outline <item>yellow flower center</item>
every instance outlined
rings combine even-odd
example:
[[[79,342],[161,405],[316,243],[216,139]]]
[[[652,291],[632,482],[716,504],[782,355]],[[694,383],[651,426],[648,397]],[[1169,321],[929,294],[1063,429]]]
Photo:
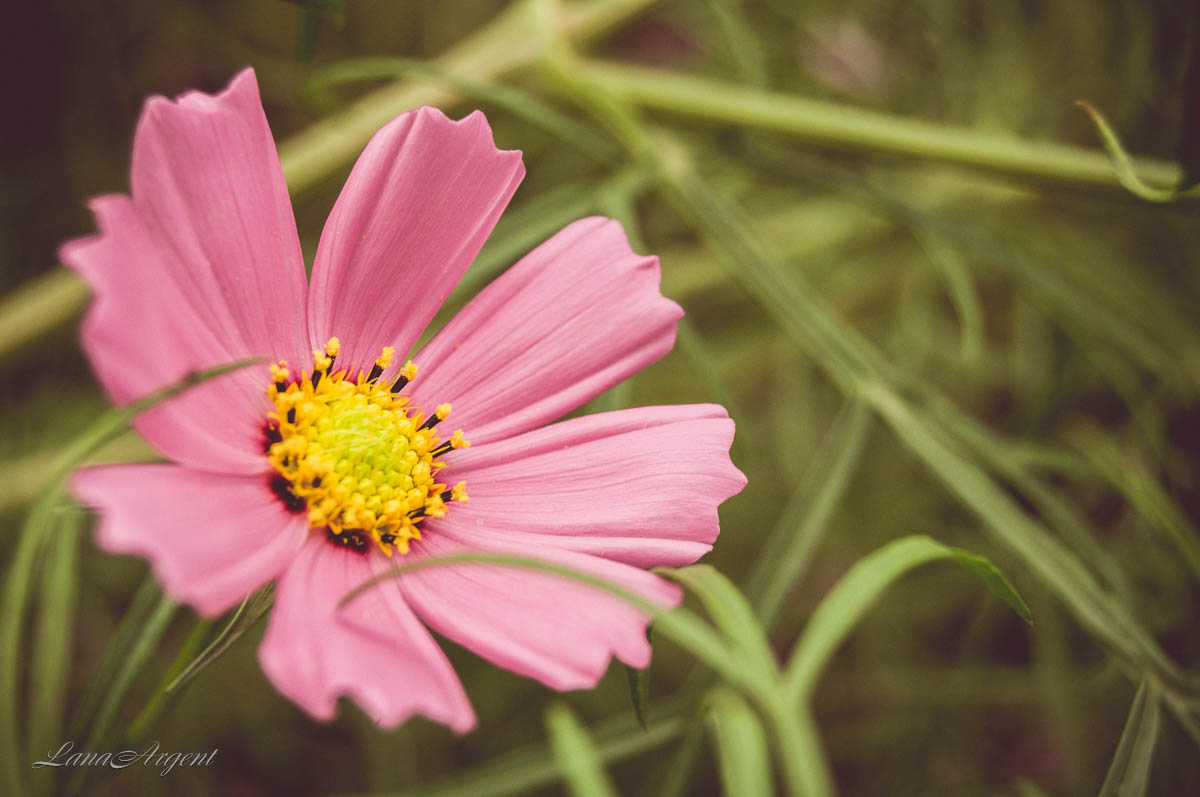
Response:
[[[437,458],[450,450],[469,446],[460,428],[443,443],[434,430],[449,413],[450,404],[441,404],[428,416],[397,392],[416,377],[417,367],[409,360],[390,386],[379,378],[390,365],[395,350],[387,346],[369,373],[332,370],[340,345],[333,337],[322,351],[315,351],[312,373],[302,372],[296,380],[284,360],[271,366],[273,383],[266,390],[275,407],[267,419],[267,455],[276,474],[271,485],[292,511],[307,511],[310,528],[328,535],[332,542],[364,553],[372,543],[389,557],[395,551],[406,554],[411,540],[421,538],[419,524],[424,517],[443,517],[448,501],[467,501],[465,482],[450,489],[437,481],[437,473],[446,465]]]

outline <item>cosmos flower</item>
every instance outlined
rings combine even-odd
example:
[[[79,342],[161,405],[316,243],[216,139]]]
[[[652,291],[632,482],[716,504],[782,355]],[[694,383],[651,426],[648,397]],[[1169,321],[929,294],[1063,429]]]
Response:
[[[647,614],[592,587],[550,574],[476,563],[424,568],[381,583],[342,607],[343,596],[398,562],[464,552],[515,554],[589,573],[668,608],[680,600],[679,590],[644,568],[689,564],[709,550],[718,533],[717,506],[746,483],[727,456],[734,425],[719,405],[648,407],[554,421],[670,351],[681,309],[660,294],[658,260],[633,253],[618,222],[592,217],[567,226],[490,284],[409,361],[403,359],[480,249],[524,174],[520,152],[497,150],[482,113],[454,122],[430,107],[402,114],[376,133],[355,165],[325,225],[308,281],[287,190],[252,70],[245,70],[221,93],[149,99],[134,139],[130,194],[93,199],[99,234],[64,245],[61,258],[88,281],[96,295],[81,329],[83,344],[100,381],[115,402],[123,405],[202,369],[257,356],[270,364],[243,368],[197,386],[139,416],[136,428],[169,462],[102,466],[80,470],[71,482],[76,497],[99,512],[98,541],[105,550],[148,557],[166,592],[206,616],[221,614],[273,580],[276,599],[258,657],[274,687],[320,720],[334,717],[339,696],[351,696],[381,725],[394,726],[416,712],[462,733],[476,721],[461,682],[424,624],[498,665],[562,690],[594,686],[613,656],[636,668],[648,665]]]

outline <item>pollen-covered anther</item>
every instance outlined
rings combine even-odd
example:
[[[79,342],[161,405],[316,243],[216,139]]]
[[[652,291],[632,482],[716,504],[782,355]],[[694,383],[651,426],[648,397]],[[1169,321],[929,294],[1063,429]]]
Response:
[[[313,369],[294,380],[286,362],[271,365],[272,382],[266,391],[275,406],[268,419],[267,455],[274,470],[285,482],[286,494],[295,497],[293,511],[306,511],[310,528],[325,533],[332,544],[363,552],[372,545],[390,557],[394,552],[408,553],[410,540],[420,539],[419,523],[426,517],[444,517],[448,502],[467,500],[464,482],[451,489],[437,482],[437,474],[446,464],[435,460],[443,452],[468,445],[460,430],[443,443],[433,428],[450,413],[450,404],[439,404],[428,418],[397,391],[416,376],[416,365],[408,360],[392,387],[379,380],[394,358],[394,349],[385,347],[369,372],[332,368],[341,346],[335,337],[321,350],[313,351]]]

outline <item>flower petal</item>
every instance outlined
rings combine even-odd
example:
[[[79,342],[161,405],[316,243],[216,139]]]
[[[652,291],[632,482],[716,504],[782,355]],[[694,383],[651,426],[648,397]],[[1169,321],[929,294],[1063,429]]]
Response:
[[[479,111],[455,123],[436,109],[425,107],[399,116],[374,135],[357,162],[323,230],[314,265],[309,306],[313,345],[321,345],[328,337],[338,335],[344,347],[339,361],[348,366],[372,364],[383,345],[393,345],[401,356],[408,351],[480,249],[525,173],[519,152],[496,150],[486,119]]]
[[[306,517],[287,512],[262,478],[217,474],[166,464],[139,464],[86,468],[75,473],[70,484],[77,499],[99,511],[98,542],[107,552],[139,554],[149,559],[166,593],[193,606],[203,615],[214,616],[234,606],[282,572],[298,551],[305,537]]]
[[[571,224],[533,251],[482,291],[414,358],[422,370],[411,392],[420,405],[453,404],[452,425],[463,428],[472,444],[501,439],[552,421],[666,354],[674,344],[675,328],[683,310],[659,293],[660,271],[657,258],[634,255],[618,221],[590,217]]]
[[[262,108],[254,72],[246,68],[217,96],[189,91],[174,102],[158,96],[147,101],[135,135],[131,177],[134,207],[156,247],[157,261],[146,262],[146,267],[167,268],[172,278],[196,306],[197,313],[239,356],[262,355],[307,364],[310,353],[307,334],[305,271],[291,205],[274,142]],[[140,280],[140,270],[126,272],[125,279]]]
[[[97,237],[74,241],[63,247],[61,258],[89,282],[95,295],[82,325],[81,342],[101,383],[115,403],[122,405],[182,379],[187,373],[234,361],[236,357],[196,313],[194,303],[187,299],[166,268],[158,267],[154,247],[128,197],[114,195],[95,199],[90,204],[101,230]],[[253,377],[265,369],[246,368],[202,383],[136,417],[134,426],[160,453],[185,465],[221,472],[240,473],[264,472],[268,464],[261,454],[262,425],[270,408],[263,388],[267,375],[260,382]],[[135,275],[125,271],[132,262],[144,264]]]
[[[312,534],[309,543],[279,581],[274,609],[258,655],[262,668],[276,688],[319,720],[330,720],[336,713],[338,695],[349,695],[380,725],[392,728],[417,712],[460,733],[472,729],[476,720],[463,688],[444,654],[404,602],[395,584],[386,581],[364,592],[343,609],[338,608],[341,599],[372,577],[371,557],[333,546]]]
[[[720,405],[689,405],[630,409],[572,419],[504,440],[454,452],[440,478],[450,484],[465,480],[470,503],[454,505],[450,511],[475,538],[537,546],[548,546],[593,554],[642,567],[686,565],[708,552],[719,532],[718,505],[745,487],[746,479],[728,458],[735,427]],[[441,520],[427,520],[432,534]]]
[[[499,666],[536,679],[556,690],[590,688],[600,680],[613,656],[633,667],[645,668],[652,652],[645,633],[649,615],[631,604],[598,588],[559,576],[519,568],[477,564],[440,565],[406,573],[398,579],[409,605],[436,631]],[[451,513],[411,549],[410,556],[438,556],[465,553],[495,553],[534,558],[601,578],[660,606],[669,608],[681,602],[681,589],[646,571],[591,556],[548,548],[535,549],[475,540],[465,523]]]
[[[251,70],[246,70],[220,95],[187,94],[174,104],[160,97],[148,101],[134,142],[133,197],[107,196],[91,202],[100,234],[65,244],[60,257],[89,283],[96,295],[82,328],[83,343],[98,377],[115,402],[123,404],[180,380],[186,373],[258,355],[274,358],[307,357],[304,271],[287,194]],[[135,425],[161,453],[186,465],[222,472],[253,473],[267,468],[261,452],[263,422],[270,407],[263,390],[269,378],[265,367],[246,369],[203,384],[143,415]]]

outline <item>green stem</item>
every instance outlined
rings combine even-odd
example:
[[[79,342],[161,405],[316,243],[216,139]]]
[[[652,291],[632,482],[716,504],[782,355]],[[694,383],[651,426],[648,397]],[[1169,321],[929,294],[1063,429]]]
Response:
[[[1014,136],[955,127],[802,97],[793,94],[749,88],[740,84],[643,67],[585,59],[586,79],[636,105],[708,120],[784,133],[823,147],[909,158],[916,158],[986,170],[1041,181],[1119,188],[1126,182],[1104,152],[1052,142],[1024,140]],[[1175,164],[1146,158],[1138,163],[1138,172],[1146,182],[1175,185],[1180,171]]]
[[[170,687],[187,665],[197,654],[213,626],[212,621],[202,620],[197,621],[166,674],[150,700],[130,725],[126,735],[131,741],[138,742],[149,729],[155,725],[167,706],[167,701],[176,698],[179,694],[171,691]]]
[[[807,705],[796,711],[787,701],[777,701],[771,705],[768,714],[773,726],[785,783],[789,792],[796,797],[829,797],[835,794],[834,781],[812,716]]]

